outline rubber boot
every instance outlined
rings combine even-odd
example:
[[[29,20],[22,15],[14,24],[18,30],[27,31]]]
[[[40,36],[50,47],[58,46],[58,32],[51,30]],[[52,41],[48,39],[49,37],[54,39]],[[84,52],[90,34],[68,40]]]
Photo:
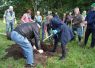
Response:
[[[60,60],[64,60],[64,59],[66,56],[66,46],[65,45],[61,45],[62,51],[62,56],[58,59]]]

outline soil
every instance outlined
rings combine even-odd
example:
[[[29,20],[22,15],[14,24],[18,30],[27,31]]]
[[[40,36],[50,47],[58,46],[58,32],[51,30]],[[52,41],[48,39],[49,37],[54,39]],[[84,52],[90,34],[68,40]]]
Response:
[[[39,54],[35,49],[34,52],[34,59],[36,64],[40,64],[39,63],[43,65],[46,65],[47,59],[50,57],[54,56],[54,53],[49,52],[53,47],[53,45],[51,45],[41,44],[41,46],[44,51],[44,53],[43,54]],[[6,50],[7,54],[5,55],[4,59],[6,59],[10,57],[12,57],[16,60],[21,59],[19,58],[24,58],[23,51],[17,44],[13,44],[8,48]],[[57,48],[57,52],[60,53],[61,53],[61,49],[59,48]]]

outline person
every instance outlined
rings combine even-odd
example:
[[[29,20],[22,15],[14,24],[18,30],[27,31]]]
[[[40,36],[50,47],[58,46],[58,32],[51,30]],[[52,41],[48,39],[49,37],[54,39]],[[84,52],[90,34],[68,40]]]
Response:
[[[74,10],[74,13],[72,23],[72,28],[75,35],[76,36],[75,30],[77,32],[78,38],[78,43],[80,46],[82,37],[83,36],[81,24],[82,22],[82,14],[81,16],[80,11],[78,7],[77,6]],[[75,36],[75,38],[76,38],[76,37]]]
[[[87,15],[87,12],[84,10],[82,13],[82,21],[81,25],[82,29],[82,33],[85,34],[86,27],[87,21],[86,23],[85,19]]]
[[[66,24],[66,15],[68,14],[64,13],[63,16],[63,20],[62,18],[64,24],[65,22]]]
[[[84,18],[85,19],[87,15],[87,13],[85,9],[82,13],[82,15]]]
[[[66,21],[68,26],[71,27],[72,27],[72,18],[73,20],[72,12],[69,12],[66,16]]]
[[[11,32],[11,36],[10,36],[12,40],[18,44],[19,44],[19,45],[23,50],[24,54],[23,52],[24,56],[25,58],[26,56],[26,60],[27,64],[26,63],[25,67],[32,67],[36,64],[34,64],[33,49],[31,41],[34,37],[35,41],[35,45],[37,49],[37,50],[39,53],[43,53],[43,49],[42,51],[40,44],[39,31],[38,33],[39,28],[36,23],[23,23],[19,25]]]
[[[94,2],[91,6],[91,11],[89,11],[87,15],[85,20],[87,21],[87,28],[85,34],[84,46],[86,46],[88,39],[90,35],[91,34],[92,34],[91,38],[92,36],[91,45],[91,46],[89,47],[94,48],[95,44],[95,4]]]
[[[51,33],[51,30],[49,22],[49,15],[51,15],[53,13],[50,11],[47,12],[49,13],[45,13],[42,25],[42,43],[45,37],[47,38]]]
[[[53,39],[54,37],[54,46],[52,50],[51,51],[51,52],[55,52],[58,44],[58,41],[61,41],[62,55],[59,59],[59,60],[63,60],[66,56],[66,46],[69,41],[73,38],[73,31],[72,33],[71,29],[69,29],[67,25],[64,23],[63,24],[61,19],[57,17],[53,14],[53,17],[51,14],[49,17],[50,23],[52,30],[52,32],[54,36]]]
[[[34,18],[37,23],[41,26],[42,24],[42,16],[40,15],[40,11],[37,11],[37,15],[35,15],[35,18]]]
[[[25,23],[34,22],[32,18],[31,17],[32,11],[29,9],[28,8],[27,13],[23,14],[23,16],[21,18],[21,23]]]
[[[15,12],[13,10],[13,6],[9,6],[9,9],[6,10],[3,17],[4,17],[4,24],[6,21],[6,34],[8,35],[9,32],[13,31],[14,28],[14,24],[16,20],[15,17]]]
[[[44,17],[42,25],[42,43],[44,39],[46,37],[48,37],[47,26],[47,16],[45,14]]]

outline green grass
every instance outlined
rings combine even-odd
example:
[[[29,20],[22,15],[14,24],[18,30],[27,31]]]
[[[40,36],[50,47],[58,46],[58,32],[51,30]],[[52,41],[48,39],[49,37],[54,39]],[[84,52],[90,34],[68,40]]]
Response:
[[[66,59],[63,61],[59,61],[58,59],[60,54],[55,55],[55,56],[48,59],[47,62],[46,67],[45,68],[95,68],[95,48],[93,49],[88,49],[88,46],[89,48],[91,37],[90,39],[86,47],[87,48],[82,48],[77,45],[77,41],[73,41],[71,42],[67,45],[68,51],[68,53]],[[24,68],[25,60],[25,59],[14,60],[11,56],[10,58],[4,60],[0,59],[0,68]],[[0,36],[0,58],[4,57],[5,54],[6,56],[5,48],[6,50],[9,46],[10,48],[10,45],[14,43],[14,42],[7,40],[5,36],[1,35]],[[5,32],[5,25],[0,19],[0,32]],[[44,68],[41,64],[38,64],[36,68]]]

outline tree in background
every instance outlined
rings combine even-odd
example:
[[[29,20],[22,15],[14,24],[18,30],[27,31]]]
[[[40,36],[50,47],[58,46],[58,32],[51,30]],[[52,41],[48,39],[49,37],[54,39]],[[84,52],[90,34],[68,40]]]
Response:
[[[81,8],[81,10],[87,10],[92,2],[95,2],[95,0],[0,0],[0,17],[2,17],[4,12],[6,8],[10,5],[14,6],[16,13],[17,16],[19,17],[23,16],[22,15],[25,11],[26,10],[31,8],[33,11],[34,12],[36,12],[38,10],[42,12],[45,12],[49,10],[55,11],[59,13],[60,15],[64,14],[62,13],[68,11],[66,12],[71,11],[73,11],[71,10],[77,6]]]

